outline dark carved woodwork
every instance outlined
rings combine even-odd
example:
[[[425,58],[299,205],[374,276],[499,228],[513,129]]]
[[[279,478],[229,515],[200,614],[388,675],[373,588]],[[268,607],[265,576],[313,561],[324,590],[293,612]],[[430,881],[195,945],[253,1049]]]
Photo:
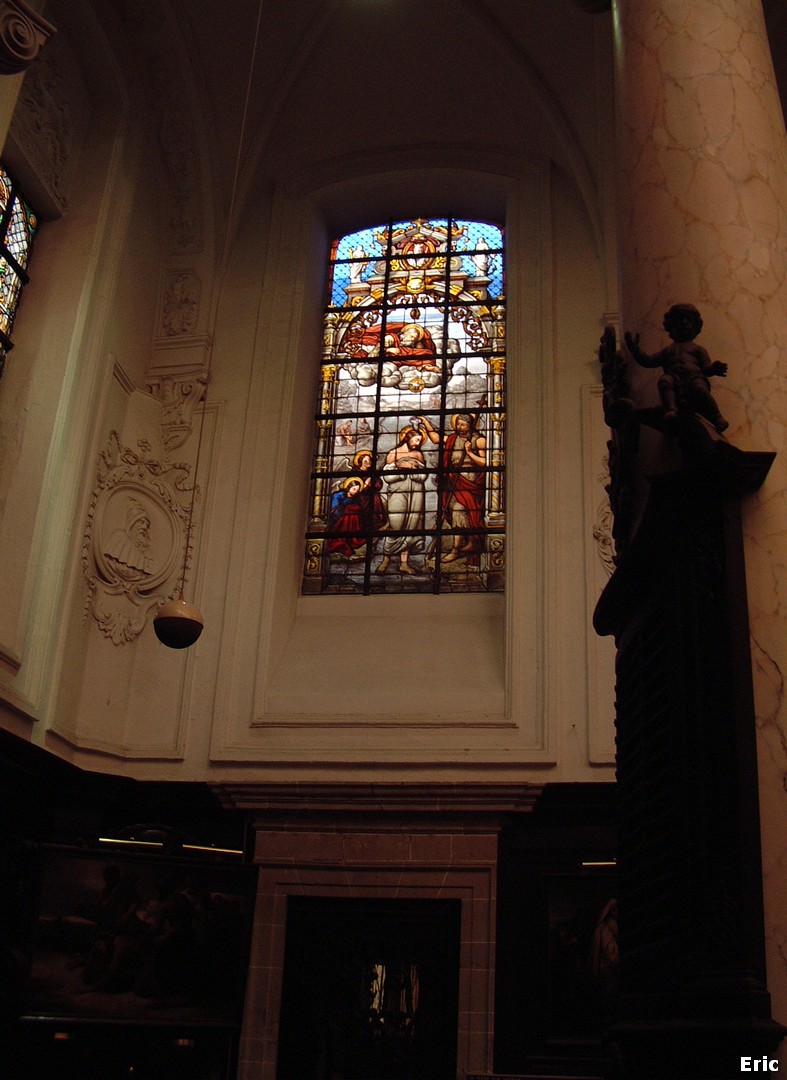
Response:
[[[605,13],[611,11],[611,0],[573,0],[576,6],[583,11],[594,14]]]
[[[774,455],[744,453],[687,420],[690,436],[698,440],[699,452],[684,454],[683,470],[654,478],[645,514],[599,602],[593,619],[597,633],[615,636],[617,647],[617,752],[621,982],[620,1016],[611,1033],[621,1053],[626,1080],[739,1077],[741,1056],[772,1055],[785,1030],[772,1021],[765,980],[756,749],[739,497],[761,484]]]
[[[635,503],[633,467],[639,441],[639,421],[631,390],[627,361],[617,346],[616,335],[613,327],[607,325],[601,338],[598,353],[603,390],[602,400],[605,420],[610,429],[610,438],[607,443],[609,482],[606,487],[613,516],[612,535],[615,551],[614,562],[618,559],[633,528]]]

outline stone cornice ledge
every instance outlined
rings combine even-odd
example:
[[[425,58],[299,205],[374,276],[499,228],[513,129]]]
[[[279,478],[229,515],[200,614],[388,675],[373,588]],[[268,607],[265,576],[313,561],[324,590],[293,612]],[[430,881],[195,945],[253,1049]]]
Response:
[[[531,811],[543,790],[543,785],[532,784],[470,783],[465,784],[449,783],[335,783],[250,783],[212,784],[211,789],[224,807],[234,809],[309,813],[313,812],[378,813],[423,813],[500,814]]]

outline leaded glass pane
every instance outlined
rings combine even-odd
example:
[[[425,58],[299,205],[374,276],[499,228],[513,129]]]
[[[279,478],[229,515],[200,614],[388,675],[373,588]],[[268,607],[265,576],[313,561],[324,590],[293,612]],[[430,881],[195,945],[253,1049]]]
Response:
[[[0,259],[0,328],[6,335],[10,334],[10,330],[18,299],[21,286],[21,281],[7,260]]]
[[[2,371],[6,357],[13,344],[10,336],[22,289],[27,280],[26,269],[38,222],[35,214],[20,194],[14,181],[4,169],[0,166],[0,374]]]
[[[35,216],[30,209],[20,198],[16,197],[13,201],[12,210],[6,235],[6,242],[9,252],[14,258],[20,267],[26,267],[30,248],[37,223]]]
[[[0,213],[5,213],[7,207],[11,199],[12,186],[10,177],[0,166]]]
[[[505,323],[503,231],[494,224],[446,219],[417,219],[353,232],[335,242],[332,249],[324,333],[303,589],[305,593],[436,592],[500,591],[503,587],[505,557],[504,428]]]

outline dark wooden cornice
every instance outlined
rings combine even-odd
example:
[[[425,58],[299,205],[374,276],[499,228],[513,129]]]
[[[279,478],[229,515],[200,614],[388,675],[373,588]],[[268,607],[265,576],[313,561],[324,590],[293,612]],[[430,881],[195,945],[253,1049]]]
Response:
[[[573,0],[574,4],[583,11],[595,14],[604,13],[610,11],[611,7],[611,0]]]
[[[213,783],[212,790],[225,807],[245,810],[303,812],[392,813],[501,813],[524,812],[531,810],[543,789],[542,785],[520,783],[516,784],[486,783],[447,784],[433,783],[334,783],[249,783]]]

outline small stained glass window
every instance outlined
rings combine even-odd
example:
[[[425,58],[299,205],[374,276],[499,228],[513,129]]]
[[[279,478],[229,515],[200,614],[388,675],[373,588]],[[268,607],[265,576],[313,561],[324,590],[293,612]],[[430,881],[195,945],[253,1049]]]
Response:
[[[27,266],[38,223],[37,215],[23,197],[16,183],[4,168],[0,165],[0,375],[3,369],[7,355],[13,346],[11,333],[23,286],[28,282]]]
[[[332,245],[324,329],[303,585],[304,594],[343,594],[502,591],[505,565],[505,294],[503,229],[496,224],[450,219],[401,221],[348,234]]]

